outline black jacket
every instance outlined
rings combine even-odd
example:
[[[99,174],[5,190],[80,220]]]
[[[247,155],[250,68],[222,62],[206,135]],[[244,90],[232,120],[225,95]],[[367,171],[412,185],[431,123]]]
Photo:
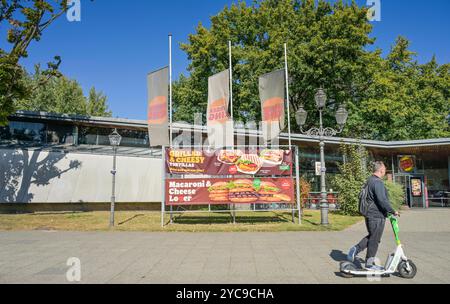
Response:
[[[369,189],[367,197],[367,201],[371,204],[370,209],[369,207],[367,218],[386,218],[390,214],[394,214],[395,210],[393,209],[389,200],[388,192],[384,184],[383,180],[373,174],[368,181]]]

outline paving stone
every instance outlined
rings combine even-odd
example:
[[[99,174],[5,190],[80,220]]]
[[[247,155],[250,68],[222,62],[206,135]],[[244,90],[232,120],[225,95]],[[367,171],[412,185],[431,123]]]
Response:
[[[61,283],[68,284],[65,274],[69,267],[65,263],[69,257],[78,257],[81,261],[82,283],[204,283],[208,284],[243,283],[264,283],[268,284],[307,283],[317,284],[330,283],[381,284],[450,283],[450,209],[432,209],[428,210],[415,210],[404,213],[400,220],[401,236],[406,254],[415,261],[419,269],[417,277],[413,280],[405,280],[396,276],[375,281],[364,278],[344,279],[338,275],[340,259],[344,259],[347,250],[361,239],[366,233],[364,225],[358,224],[342,232],[233,233],[108,233],[46,232],[40,231],[0,232],[0,283],[31,283],[44,284]],[[383,263],[395,246],[391,228],[387,225],[379,255]]]

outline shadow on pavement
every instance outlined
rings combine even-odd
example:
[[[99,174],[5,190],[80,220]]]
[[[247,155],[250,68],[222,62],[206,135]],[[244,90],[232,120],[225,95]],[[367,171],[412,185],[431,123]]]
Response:
[[[202,216],[198,216],[182,215],[183,216],[174,217],[174,223],[179,224],[187,224],[191,225],[202,224],[229,224],[232,220],[232,216],[214,216],[214,215],[207,217]],[[239,215],[236,216],[236,223],[247,224],[272,223],[288,223],[292,221],[282,216],[275,214],[274,217],[260,216],[251,216],[239,217]]]
[[[343,262],[347,260],[347,254],[346,254],[340,250],[332,250],[332,253],[331,251],[330,256],[334,261],[339,262]]]
[[[330,254],[330,256],[335,262],[339,263],[338,266],[339,268],[339,264],[347,261],[347,254],[345,253],[341,250],[332,250]],[[357,257],[354,262],[355,266],[359,269],[363,269],[363,265],[364,261],[363,259]],[[343,277],[341,273],[339,272],[335,272],[335,275],[341,277]]]

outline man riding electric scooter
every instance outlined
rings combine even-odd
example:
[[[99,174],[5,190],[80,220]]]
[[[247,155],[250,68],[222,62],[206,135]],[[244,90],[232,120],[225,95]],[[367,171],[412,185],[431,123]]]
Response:
[[[374,172],[367,182],[366,187],[367,192],[366,196],[367,206],[367,210],[365,213],[365,218],[368,235],[358,244],[350,249],[348,256],[348,261],[353,263],[357,255],[361,252],[367,249],[366,262],[365,269],[372,271],[378,271],[384,268],[375,264],[378,248],[382,238],[387,216],[392,215],[399,216],[399,213],[392,208],[388,195],[387,190],[382,179],[386,176],[386,167],[383,162],[379,161],[374,163]]]

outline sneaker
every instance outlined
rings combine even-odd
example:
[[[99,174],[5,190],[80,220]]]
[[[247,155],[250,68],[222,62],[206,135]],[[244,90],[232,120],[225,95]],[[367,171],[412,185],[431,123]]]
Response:
[[[347,258],[348,261],[353,263],[354,262],[356,257],[358,253],[358,249],[355,245],[355,247],[352,247],[349,251]]]

